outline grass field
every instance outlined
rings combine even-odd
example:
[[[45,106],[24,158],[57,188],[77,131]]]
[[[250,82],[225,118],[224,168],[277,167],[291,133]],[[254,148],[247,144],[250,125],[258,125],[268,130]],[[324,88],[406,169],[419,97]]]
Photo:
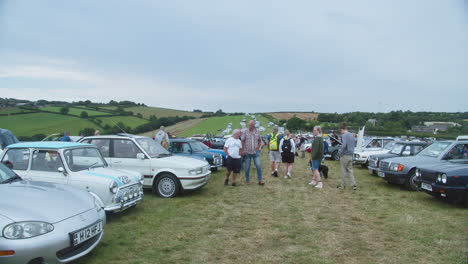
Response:
[[[76,108],[70,107],[68,113],[72,115],[80,116],[81,112],[85,111],[88,113],[88,117],[89,116],[110,115],[110,113],[92,110],[91,109],[87,110]],[[55,112],[60,113],[60,109],[63,107],[56,107],[52,106],[50,107],[42,107],[39,109],[46,111]]]
[[[72,135],[78,135],[79,131],[86,127],[93,128],[98,128],[95,124],[87,120],[76,117],[62,115],[49,113],[30,113],[30,114],[7,116],[0,116],[0,127],[2,128],[11,130],[16,136],[30,136],[41,133],[47,135],[55,133],[62,133],[65,131],[70,131]]]
[[[148,123],[149,121],[133,116],[117,116],[113,117],[103,117],[95,118],[102,120],[102,124],[103,126],[107,124],[111,126],[115,126],[118,122],[122,122],[127,126],[134,128],[140,125],[142,125]]]
[[[272,116],[273,118],[278,119],[284,119],[288,120],[294,117],[297,117],[304,120],[317,120],[318,116],[318,114],[316,113],[296,112],[274,112],[270,113],[265,113]]]
[[[307,185],[310,178],[305,159],[297,159],[292,179],[272,178],[267,167],[267,151],[263,152],[262,159],[266,186],[244,185],[242,179],[239,187],[223,186],[225,168],[213,174],[209,184],[200,190],[188,193],[172,199],[165,199],[154,196],[148,190],[143,203],[118,215],[111,215],[105,228],[106,234],[101,244],[87,256],[75,263],[82,264],[115,263],[149,264],[154,263],[295,263],[396,263],[468,263],[468,209],[440,201],[422,192],[409,192],[397,186],[391,185],[361,169],[354,168],[359,188],[356,192],[350,189],[338,190],[334,187],[339,183],[338,162],[326,161],[330,169],[330,178],[324,181],[325,188],[321,190]],[[253,168],[251,175],[256,178]]]
[[[228,123],[232,122],[232,129],[240,128],[240,123],[242,119],[246,119],[247,122],[251,119],[243,115],[235,116],[212,117],[204,120],[204,121],[180,134],[180,136],[191,136],[195,134],[204,134],[209,132],[215,135],[219,134],[222,131],[218,131],[218,129],[224,130]],[[268,129],[265,133],[271,131],[267,127],[269,120],[261,116],[257,118],[261,123],[261,125]]]
[[[165,130],[173,135],[177,135],[176,136],[180,135],[187,130],[197,125],[205,120],[206,119],[191,119],[189,120],[183,121],[171,126],[165,128]],[[158,130],[147,132],[140,135],[151,137],[155,135],[159,129]]]
[[[0,108],[0,114],[5,114],[20,113],[24,112],[25,113],[29,113],[33,111],[31,111],[22,109],[15,107],[9,107],[5,108]]]
[[[154,115],[158,118],[165,117],[173,117],[178,116],[182,117],[183,116],[199,117],[204,114],[203,113],[197,112],[193,112],[177,110],[164,108],[154,107],[132,107],[124,109],[127,111],[132,111],[134,114],[141,113],[144,118],[149,119],[150,115]]]

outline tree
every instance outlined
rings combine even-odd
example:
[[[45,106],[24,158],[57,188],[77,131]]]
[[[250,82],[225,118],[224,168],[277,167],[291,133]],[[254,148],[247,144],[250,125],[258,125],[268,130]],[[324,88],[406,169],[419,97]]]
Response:
[[[202,112],[202,110],[198,109],[194,109],[193,112]]]
[[[300,130],[305,128],[306,122],[306,121],[297,117],[290,118],[287,122],[286,126],[289,130],[294,131]]]
[[[60,108],[60,113],[65,115],[68,114],[70,109],[68,108],[70,107],[64,107]]]
[[[141,113],[137,113],[136,116],[139,118],[143,118],[143,115]]]
[[[82,111],[80,115],[81,118],[88,118],[88,116],[89,116],[87,111]]]
[[[90,136],[94,135],[95,129],[93,128],[84,128],[84,129],[79,131],[79,135],[84,136]]]

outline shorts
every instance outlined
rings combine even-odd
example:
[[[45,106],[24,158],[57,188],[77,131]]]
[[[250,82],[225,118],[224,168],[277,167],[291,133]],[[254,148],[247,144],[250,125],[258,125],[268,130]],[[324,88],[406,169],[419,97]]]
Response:
[[[279,151],[270,151],[269,153],[269,157],[271,162],[281,162],[282,160],[281,156]]]
[[[241,158],[236,159],[231,157],[228,157],[226,160],[226,167],[228,172],[240,173],[241,167]]]
[[[312,160],[311,163],[311,169],[314,170],[319,170],[321,164],[321,160]]]
[[[292,152],[282,152],[281,154],[283,164],[284,163],[294,163],[295,154]]]

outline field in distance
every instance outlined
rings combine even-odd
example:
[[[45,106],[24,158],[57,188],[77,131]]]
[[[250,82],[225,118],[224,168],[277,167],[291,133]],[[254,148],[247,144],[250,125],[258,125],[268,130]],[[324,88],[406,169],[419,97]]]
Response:
[[[166,117],[171,117],[180,116],[178,117],[187,116],[194,117],[198,118],[204,114],[205,113],[199,112],[193,112],[178,110],[163,108],[156,107],[152,107],[136,106],[138,107],[133,107],[125,108],[126,111],[131,111],[135,114],[139,113],[142,114],[143,118],[148,119],[152,115],[156,116],[157,118]]]
[[[296,112],[273,112],[269,113],[265,113],[276,119],[284,119],[288,120],[294,117],[295,116],[304,120],[317,120],[318,116],[318,113],[297,112]]]

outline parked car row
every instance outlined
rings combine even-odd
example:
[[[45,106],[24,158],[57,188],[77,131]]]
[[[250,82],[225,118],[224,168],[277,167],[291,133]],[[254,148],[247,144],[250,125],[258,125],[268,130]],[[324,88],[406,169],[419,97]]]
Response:
[[[218,150],[207,150],[202,142],[186,140],[171,140],[172,153],[150,138],[126,134],[86,137],[79,139],[79,142],[67,142],[47,141],[18,143],[5,133],[2,138],[2,152],[0,158],[0,263],[63,263],[72,261],[85,255],[94,249],[103,237],[106,221],[106,213],[117,213],[138,205],[144,198],[143,188],[151,189],[153,193],[166,198],[173,197],[184,191],[198,189],[207,184],[211,176],[211,170],[223,166],[223,157]],[[178,153],[178,144],[190,150],[184,153]]]

